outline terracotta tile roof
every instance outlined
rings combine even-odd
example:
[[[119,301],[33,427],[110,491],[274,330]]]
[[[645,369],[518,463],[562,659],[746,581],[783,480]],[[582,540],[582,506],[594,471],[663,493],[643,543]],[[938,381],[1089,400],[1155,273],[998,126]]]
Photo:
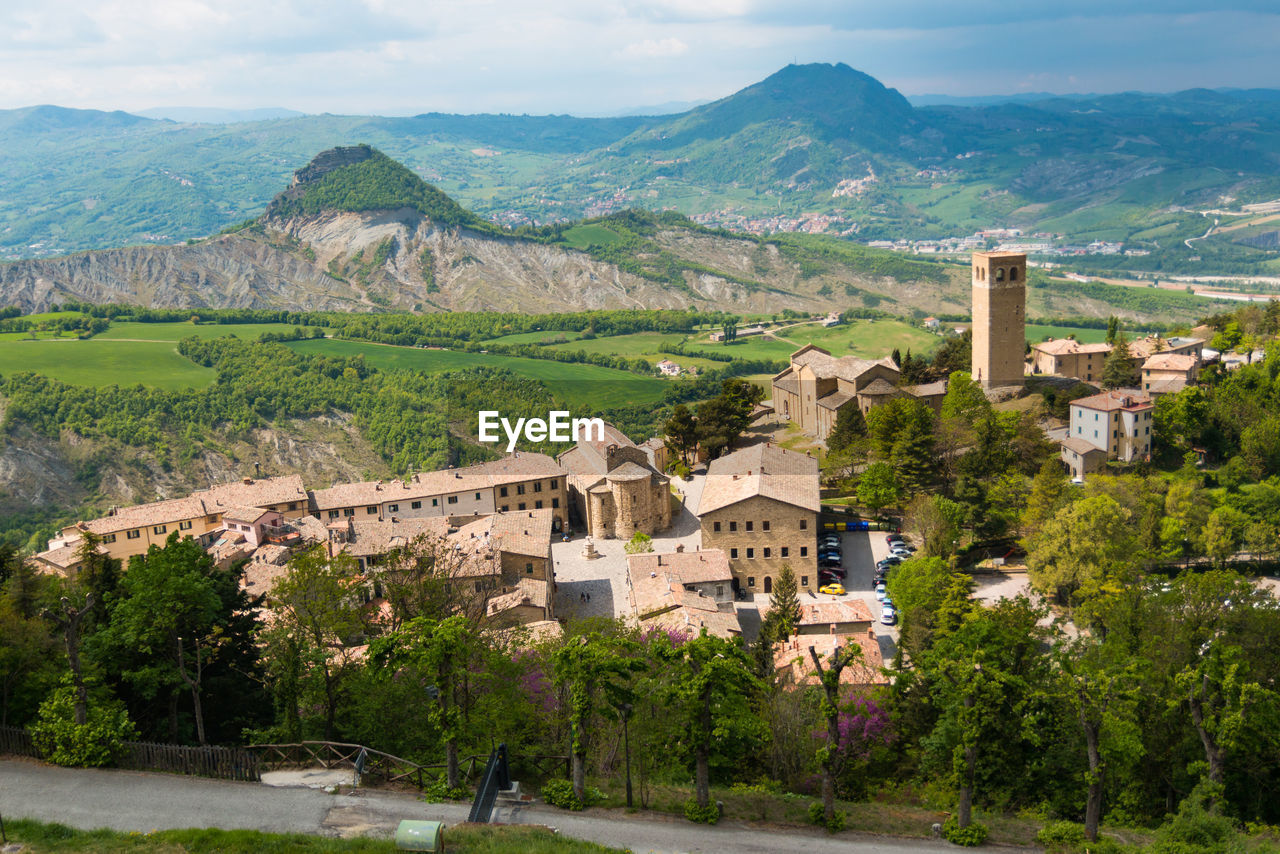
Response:
[[[816,603],[806,603],[801,605],[801,614],[799,622],[800,626],[856,623],[858,622],[869,623],[873,621],[873,615],[865,602],[859,599],[840,601],[823,601]]]
[[[538,579],[521,579],[515,588],[496,595],[489,598],[486,604],[486,613],[490,616],[495,616],[512,609],[524,606],[539,608],[545,612],[549,599],[549,586],[546,581]]]
[[[447,533],[448,521],[443,516],[417,519],[387,520],[352,520],[349,525],[350,534],[347,542],[340,549],[353,557],[368,557],[384,555],[395,549],[404,547],[420,537],[437,538],[442,537]]]
[[[205,499],[214,506],[220,508],[233,505],[261,507],[292,502],[307,502],[308,496],[300,476],[296,475],[256,479],[246,478],[241,481],[215,485],[209,489],[195,494]]]
[[[882,378],[877,378],[862,388],[858,393],[862,395],[875,396],[882,396],[900,393],[901,390],[896,386]]]
[[[489,536],[501,550],[509,553],[546,558],[549,554],[553,519],[552,509],[544,508],[535,510],[500,513],[487,517],[480,523],[489,525]]]
[[[657,616],[646,622],[646,627],[654,627],[669,631],[679,631],[691,636],[698,636],[705,627],[708,634],[726,638],[740,637],[742,629],[736,612],[714,610],[703,607],[695,607],[685,604]]]
[[[711,461],[696,515],[700,516],[755,496],[762,496],[817,512],[820,508],[818,462],[814,458],[769,443],[750,446]]]
[[[902,390],[914,396],[923,398],[930,397],[941,396],[945,394],[947,390],[947,382],[945,379],[929,383],[906,386],[901,387]]]
[[[1142,371],[1177,371],[1183,373],[1188,372],[1195,368],[1199,361],[1194,355],[1177,353],[1161,352],[1153,355],[1146,359],[1142,366]]]
[[[496,486],[542,478],[560,477],[564,472],[555,459],[545,454],[529,452],[517,452],[511,455],[495,461],[483,463],[470,467],[487,476],[492,485]]]
[[[538,453],[518,452],[501,459],[460,468],[418,473],[408,480],[376,481],[342,484],[313,492],[313,502],[318,512],[349,507],[372,506],[388,502],[419,500],[451,494],[489,490],[493,487],[537,479],[558,477],[565,473],[552,457]]]
[[[775,669],[782,680],[794,685],[818,685],[818,676],[809,651],[812,646],[826,667],[837,646],[842,648],[855,643],[862,651],[862,661],[847,666],[841,671],[841,685],[855,686],[887,683],[888,679],[882,672],[883,658],[873,631],[865,633],[841,635],[824,634],[798,635],[775,646],[774,653]]]
[[[1149,382],[1145,383],[1147,392],[1152,395],[1176,393],[1181,391],[1189,385],[1184,377],[1177,378],[1153,380]]]
[[[649,468],[640,465],[634,462],[627,461],[611,470],[607,475],[607,479],[611,481],[630,481],[650,478],[653,473]]]
[[[795,394],[799,394],[799,381],[794,375],[790,375],[777,379],[775,379],[772,384],[782,390]]]
[[[836,390],[822,397],[817,401],[817,405],[826,409],[836,410],[857,397],[854,392],[842,390]]]
[[[693,584],[733,580],[725,552],[719,548],[679,553],[647,553],[627,556],[628,570],[633,579],[664,574],[673,578],[681,584]]]
[[[312,502],[317,512],[350,507],[381,505],[384,501],[395,500],[392,496],[410,498],[401,481],[370,481],[341,484],[325,489],[314,490],[312,494]]]
[[[1061,441],[1060,445],[1079,455],[1085,455],[1093,453],[1106,455],[1106,451],[1098,448],[1080,437],[1069,437]]]
[[[253,523],[257,521],[269,512],[274,512],[255,507],[240,505],[230,505],[223,512],[223,522],[228,520],[247,523]]]
[[[218,512],[210,507],[199,497],[192,496],[121,508],[110,515],[78,524],[94,534],[101,535],[137,528],[197,519]]]
[[[1146,393],[1136,389],[1115,389],[1072,401],[1070,405],[1100,411],[1129,410],[1127,411],[1143,410],[1152,406],[1152,401]]]
[[[1073,339],[1052,339],[1048,341],[1032,344],[1032,349],[1045,354],[1054,356],[1092,353],[1099,354],[1109,353],[1112,349],[1111,345],[1104,343],[1097,343],[1085,344]]]

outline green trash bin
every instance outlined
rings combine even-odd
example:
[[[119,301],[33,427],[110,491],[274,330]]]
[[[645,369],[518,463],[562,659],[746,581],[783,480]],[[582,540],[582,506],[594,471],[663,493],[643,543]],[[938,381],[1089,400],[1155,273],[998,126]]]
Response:
[[[395,837],[396,848],[402,850],[436,852],[444,852],[443,835],[444,823],[436,821],[402,820],[398,826]]]

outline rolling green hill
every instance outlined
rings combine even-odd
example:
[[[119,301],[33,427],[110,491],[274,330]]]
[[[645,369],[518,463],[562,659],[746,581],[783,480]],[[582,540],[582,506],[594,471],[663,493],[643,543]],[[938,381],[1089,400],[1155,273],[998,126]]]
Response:
[[[1127,241],[1151,255],[1093,257],[1093,266],[1183,272],[1274,272],[1280,265],[1280,248],[1228,239],[1190,249],[1181,241],[1207,225],[1197,212],[1280,199],[1280,102],[1270,90],[1056,98],[992,104],[913,107],[898,93],[845,65],[792,65],[733,95],[675,116],[607,119],[431,114],[413,117],[305,116],[235,124],[189,124],[46,106],[0,113],[0,183],[0,257],[32,257],[107,246],[174,242],[207,235],[259,214],[298,164],[335,145],[370,144],[419,175],[477,217],[509,227],[605,215],[629,207],[672,209],[717,225],[786,230],[820,216],[820,227],[858,239],[956,237],[985,227],[1008,226],[1061,234],[1071,241]]]

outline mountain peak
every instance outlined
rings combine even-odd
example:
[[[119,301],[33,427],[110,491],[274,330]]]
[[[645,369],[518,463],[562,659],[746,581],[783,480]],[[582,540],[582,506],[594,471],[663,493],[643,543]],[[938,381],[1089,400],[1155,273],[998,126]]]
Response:
[[[327,211],[360,211],[413,209],[440,225],[483,227],[490,225],[461,206],[446,194],[428,183],[407,167],[367,144],[328,149],[315,156],[309,164],[295,172],[291,186],[272,201],[264,214],[265,218],[280,219],[314,215]]]

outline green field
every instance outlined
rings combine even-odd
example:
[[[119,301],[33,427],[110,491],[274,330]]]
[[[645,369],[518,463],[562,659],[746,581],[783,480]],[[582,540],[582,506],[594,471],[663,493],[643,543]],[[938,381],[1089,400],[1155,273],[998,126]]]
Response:
[[[565,245],[574,249],[584,250],[593,245],[606,247],[621,241],[622,237],[614,231],[604,226],[596,224],[586,224],[571,227],[563,232],[562,240]]]
[[[304,340],[286,345],[302,353],[352,357],[362,354],[369,365],[382,370],[401,369],[437,373],[483,366],[509,369],[514,373],[541,381],[571,406],[586,405],[598,410],[634,404],[653,404],[662,399],[666,386],[664,380],[596,366],[526,358],[448,350],[433,350],[332,339]]]
[[[1028,324],[1025,328],[1026,337],[1029,343],[1038,343],[1049,337],[1057,339],[1071,337],[1083,343],[1098,343],[1106,340],[1106,330],[1089,328],[1049,325]]]
[[[112,322],[110,328],[94,337],[101,340],[123,339],[176,342],[184,338],[194,336],[202,338],[226,337],[233,335],[246,340],[255,340],[264,332],[290,332],[296,327],[275,323],[253,324],[193,324],[189,322],[165,323]]]
[[[797,349],[811,343],[826,349],[834,356],[852,355],[862,358],[875,359],[890,355],[895,348],[903,353],[924,354],[932,352],[941,342],[942,338],[904,322],[892,320],[860,320],[827,328],[813,322],[772,331],[775,338],[756,336],[739,340],[729,345],[707,341],[707,334],[701,334],[688,341],[686,346],[704,348],[712,352],[730,352],[737,358],[786,360]]]
[[[555,342],[564,339],[568,341],[576,340],[582,333],[575,331],[547,330],[540,330],[532,332],[519,333],[503,336],[490,340],[486,343],[501,344],[521,344]]]
[[[196,365],[179,355],[172,342],[150,342],[64,339],[33,341],[0,341],[0,375],[31,371],[71,384],[95,386],[131,386],[137,384],[164,389],[203,388],[213,382],[215,371]]]
[[[683,367],[696,366],[701,370],[722,367],[726,364],[714,360],[685,355],[671,355],[661,352],[660,348],[665,345],[677,345],[686,337],[677,333],[640,332],[624,335],[572,341],[562,344],[552,345],[554,349],[611,355],[628,358],[643,358],[655,364],[667,357]]]

